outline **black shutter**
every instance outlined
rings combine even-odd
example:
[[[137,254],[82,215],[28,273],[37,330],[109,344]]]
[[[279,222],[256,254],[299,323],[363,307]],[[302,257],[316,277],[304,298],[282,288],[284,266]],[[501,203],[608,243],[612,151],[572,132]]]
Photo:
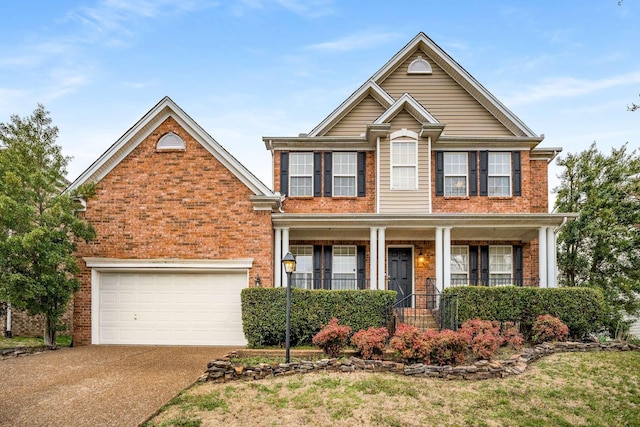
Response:
[[[324,155],[324,197],[331,197],[332,193],[332,152],[325,152]]]
[[[357,195],[359,197],[364,197],[366,194],[366,152],[357,152]]]
[[[280,164],[280,193],[288,195],[288,191],[289,177],[288,173],[289,167],[289,152],[281,152],[280,157],[281,155]]]
[[[481,285],[485,286],[489,285],[489,246],[480,246],[481,264]]]
[[[361,289],[366,289],[366,285],[365,280],[366,276],[365,271],[365,246],[357,246],[357,288],[363,290]]]
[[[488,196],[488,151],[480,151],[480,196]]]
[[[513,196],[521,196],[521,151],[513,151],[512,154],[512,170],[513,192]]]
[[[513,246],[514,264],[514,284],[517,286],[523,286],[523,246]]]
[[[477,286],[478,284],[478,246],[469,246],[469,251],[470,285]]]
[[[313,164],[314,170],[313,186],[314,190],[314,197],[322,197],[322,191],[321,187],[322,183],[322,153],[316,151],[313,158],[314,166]]]
[[[322,289],[322,245],[314,245],[313,248],[313,289]]]
[[[444,152],[440,151],[436,151],[436,196],[444,196]]]
[[[477,186],[478,181],[477,174],[477,152],[473,151],[468,153],[469,184],[469,196],[477,196],[478,189]]]
[[[323,246],[324,258],[324,266],[323,289],[331,289],[332,267],[332,246]]]

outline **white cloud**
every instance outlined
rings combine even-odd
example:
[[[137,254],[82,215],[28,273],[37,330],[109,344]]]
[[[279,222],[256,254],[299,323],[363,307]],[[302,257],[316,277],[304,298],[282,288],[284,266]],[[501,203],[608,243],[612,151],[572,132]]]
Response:
[[[344,52],[370,48],[398,38],[400,33],[386,32],[368,31],[347,36],[337,40],[310,45],[306,48],[313,50],[331,52]]]
[[[570,77],[547,78],[540,83],[523,90],[511,96],[507,95],[504,99],[505,104],[513,106],[522,105],[557,98],[570,98],[587,94],[610,88],[632,84],[640,83],[640,71],[626,74],[599,79],[581,79]]]

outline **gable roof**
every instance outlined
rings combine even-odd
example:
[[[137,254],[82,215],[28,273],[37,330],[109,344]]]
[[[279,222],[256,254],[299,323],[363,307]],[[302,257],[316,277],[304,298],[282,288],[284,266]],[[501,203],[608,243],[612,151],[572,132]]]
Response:
[[[404,93],[401,97],[373,122],[373,124],[380,124],[385,123],[392,119],[402,110],[405,109],[412,116],[421,123],[427,122],[433,124],[439,124],[439,121],[428,112],[426,108],[425,108],[408,93]]]
[[[146,138],[155,128],[170,116],[182,127],[215,158],[232,173],[257,196],[261,196],[261,200],[265,198],[280,198],[226,150],[171,99],[166,96],[161,100],[110,147],[72,183],[68,186],[65,192],[69,192],[88,182],[98,182],[112,170]]]
[[[364,84],[309,133],[309,136],[318,136],[329,130],[333,125],[359,102],[359,95],[365,88],[376,87],[386,93],[379,85],[417,49],[421,49],[451,77],[480,103],[486,109],[514,134],[529,137],[538,136],[472,76],[424,33],[420,32]]]

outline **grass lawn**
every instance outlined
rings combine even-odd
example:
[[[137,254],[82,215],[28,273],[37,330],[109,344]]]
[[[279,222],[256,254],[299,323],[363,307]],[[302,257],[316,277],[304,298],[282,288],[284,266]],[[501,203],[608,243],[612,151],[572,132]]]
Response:
[[[145,426],[271,426],[294,425],[325,426],[571,426],[640,426],[640,352],[556,353],[535,363],[522,375],[503,379],[472,382],[404,377],[390,374],[352,373],[319,373],[272,378],[254,382],[212,383],[199,384],[183,392]]]
[[[36,347],[43,346],[44,342],[42,337],[15,337],[10,339],[4,337],[0,337],[0,349],[12,348],[19,347]],[[71,336],[59,335],[56,338],[56,342],[59,347],[67,347],[71,345]]]

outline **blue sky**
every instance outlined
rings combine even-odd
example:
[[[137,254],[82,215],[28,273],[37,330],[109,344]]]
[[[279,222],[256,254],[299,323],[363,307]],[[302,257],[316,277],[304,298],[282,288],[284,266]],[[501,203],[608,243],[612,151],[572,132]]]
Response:
[[[603,151],[627,142],[631,148],[640,147],[640,112],[625,111],[630,102],[640,103],[640,1],[629,0],[544,1],[414,1],[248,0],[208,1],[186,0],[104,0],[51,2],[4,2],[0,28],[0,121],[8,121],[11,114],[29,115],[38,102],[44,103],[61,132],[58,141],[66,155],[74,157],[68,169],[72,181],[166,94],[171,98],[258,177],[271,187],[271,159],[261,140],[262,136],[294,136],[313,128],[421,30],[428,35],[538,134],[545,134],[544,146],[563,146],[564,153],[585,150],[594,140]],[[551,168],[551,185],[557,185],[558,167]]]

